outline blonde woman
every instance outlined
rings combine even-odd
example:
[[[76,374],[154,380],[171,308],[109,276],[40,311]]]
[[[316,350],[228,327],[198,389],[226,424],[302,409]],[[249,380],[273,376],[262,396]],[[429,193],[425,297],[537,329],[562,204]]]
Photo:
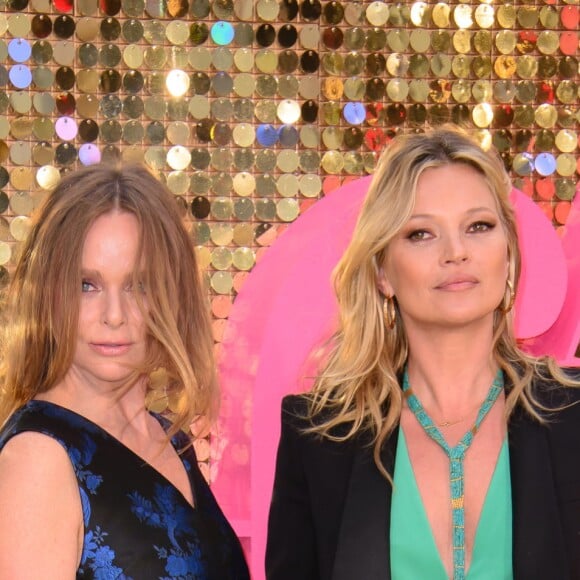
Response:
[[[200,473],[190,439],[184,434],[195,417],[214,414],[217,394],[208,311],[191,241],[183,226],[173,195],[142,166],[111,167],[93,166],[65,175],[39,210],[14,275],[4,309],[0,403],[0,577],[25,579],[106,578],[173,578],[248,579],[249,575],[240,545]],[[147,412],[146,404],[152,372],[163,368],[168,378],[166,389],[173,413],[166,417]]]
[[[460,129],[445,127],[427,133],[396,137],[379,162],[350,244],[333,274],[340,313],[339,327],[329,344],[312,392],[285,398],[282,411],[282,429],[270,515],[266,565],[268,579],[372,580],[580,578],[580,413],[579,371],[565,371],[549,360],[531,358],[518,349],[512,330],[511,311],[517,290],[520,264],[516,227],[508,196],[511,186],[500,158],[484,150]]]

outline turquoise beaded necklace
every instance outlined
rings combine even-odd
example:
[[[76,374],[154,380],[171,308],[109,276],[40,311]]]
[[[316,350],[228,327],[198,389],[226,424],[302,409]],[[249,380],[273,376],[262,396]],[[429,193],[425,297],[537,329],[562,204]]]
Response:
[[[463,437],[455,447],[449,447],[442,435],[422,406],[410,387],[407,370],[405,370],[403,384],[403,391],[409,407],[428,436],[441,446],[450,459],[450,482],[453,534],[453,580],[465,580],[465,534],[464,530],[465,522],[464,499],[464,460],[466,452],[470,445],[483,420],[488,413],[501,392],[504,384],[503,373],[499,370],[486,398],[480,408],[474,425]]]

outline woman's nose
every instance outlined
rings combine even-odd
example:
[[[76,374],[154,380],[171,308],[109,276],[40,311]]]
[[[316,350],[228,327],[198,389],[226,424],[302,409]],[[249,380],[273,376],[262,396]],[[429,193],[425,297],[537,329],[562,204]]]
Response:
[[[460,263],[465,261],[469,258],[468,250],[465,241],[461,235],[451,235],[444,238],[443,261],[446,263]]]
[[[103,311],[103,323],[112,328],[116,328],[122,326],[126,321],[126,307],[122,292],[118,291],[107,291],[103,297],[104,298]]]

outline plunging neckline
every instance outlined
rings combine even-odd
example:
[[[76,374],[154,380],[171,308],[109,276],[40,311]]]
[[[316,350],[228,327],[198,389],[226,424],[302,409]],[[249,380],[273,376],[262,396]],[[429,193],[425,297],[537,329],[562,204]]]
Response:
[[[406,483],[406,500],[410,500],[415,518],[419,521],[419,527],[422,532],[416,534],[415,539],[419,547],[427,557],[425,561],[433,564],[436,560],[438,568],[437,578],[449,578],[435,540],[433,532],[415,476],[408,452],[404,431],[400,427],[399,432],[396,454],[394,494]],[[498,494],[499,477],[500,471],[509,462],[507,437],[502,443],[484,500],[475,532],[470,557],[470,564],[465,576],[469,580],[472,576],[473,563],[478,568],[478,563],[484,556],[479,555],[487,541],[482,523],[489,519],[491,507],[490,501]],[[393,528],[391,532],[392,539],[396,538],[396,532]],[[421,537],[427,545],[419,546]],[[405,511],[404,515],[409,516],[409,512]],[[397,481],[400,477],[404,482]]]
[[[144,467],[150,470],[158,479],[162,480],[164,484],[170,486],[193,512],[196,512],[198,505],[198,499],[191,469],[186,462],[182,459],[182,455],[178,452],[176,434],[169,439],[170,443],[186,473],[192,496],[193,504],[187,499],[178,487],[150,463],[108,431],[93,421],[82,415],[68,408],[53,402],[45,400],[34,399],[28,402],[26,406],[51,406],[56,408],[62,412],[71,414],[87,424],[92,430],[96,430],[101,433],[104,438],[110,441],[140,463]],[[147,413],[159,423],[165,433],[170,422],[161,416],[148,410]]]

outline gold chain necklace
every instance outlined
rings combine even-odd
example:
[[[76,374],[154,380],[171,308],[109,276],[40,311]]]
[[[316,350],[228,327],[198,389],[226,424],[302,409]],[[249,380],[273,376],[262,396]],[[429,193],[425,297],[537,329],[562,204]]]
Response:
[[[452,421],[446,420],[441,421],[443,422],[437,422],[436,425],[439,428],[445,428],[459,424],[467,420],[470,416],[475,410],[480,408],[481,404],[476,407],[473,407],[467,414],[463,415],[460,419]]]
[[[440,428],[444,428],[459,424],[467,419],[464,417],[455,421],[444,421],[440,423],[436,423],[436,426]]]

